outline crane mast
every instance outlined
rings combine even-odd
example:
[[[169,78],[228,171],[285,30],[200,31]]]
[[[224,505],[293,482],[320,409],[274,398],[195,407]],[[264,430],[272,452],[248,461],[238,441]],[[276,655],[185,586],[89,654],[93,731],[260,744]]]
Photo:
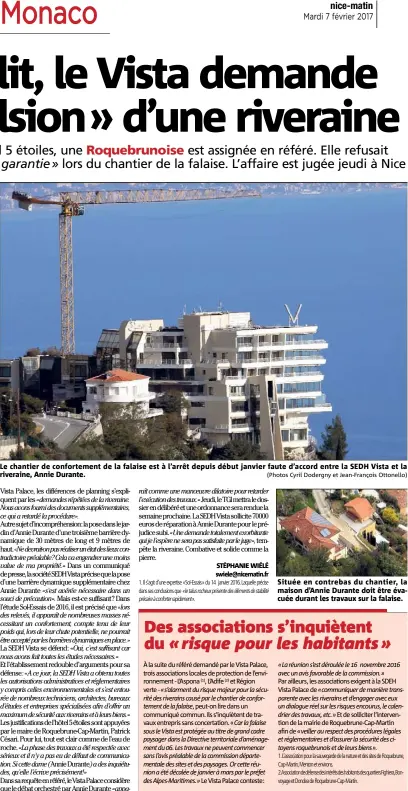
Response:
[[[58,197],[42,198],[31,197],[15,190],[11,197],[18,202],[19,208],[30,211],[33,205],[60,205],[59,224],[60,295],[61,327],[61,350],[64,355],[75,354],[74,284],[73,250],[72,235],[72,218],[84,215],[84,205],[105,205],[115,203],[147,203],[226,199],[247,197],[260,197],[260,193],[252,189],[242,189],[234,187],[229,189],[210,188],[206,189],[153,189],[77,191],[61,192]]]
[[[59,247],[60,269],[60,299],[61,321],[61,349],[64,354],[75,354],[75,348],[74,295],[73,259],[72,236],[72,214],[67,214],[63,209],[59,216]]]

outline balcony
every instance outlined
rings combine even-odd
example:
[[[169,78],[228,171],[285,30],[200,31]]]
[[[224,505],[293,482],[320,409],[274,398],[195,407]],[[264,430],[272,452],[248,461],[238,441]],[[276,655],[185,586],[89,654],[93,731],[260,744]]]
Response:
[[[231,427],[231,433],[249,433],[252,431],[252,427],[248,424],[244,425],[234,425],[232,422]]]
[[[317,360],[320,366],[321,365],[326,363],[326,358],[316,353],[310,356],[301,356],[301,355],[293,357],[289,357],[285,356],[284,361],[285,359],[285,364],[292,365],[292,363],[299,363],[303,365],[314,365]]]
[[[202,426],[201,429],[202,432],[211,433],[229,433],[230,429],[228,424],[218,424],[214,426]]]
[[[283,411],[293,413],[311,413],[332,412],[332,405],[326,402],[324,403],[320,403],[308,406],[299,406],[287,407],[280,411]]]
[[[145,351],[160,351],[164,349],[176,351],[187,348],[183,342],[183,344],[163,342],[156,342],[152,343],[146,342],[145,347]]]
[[[321,373],[320,368],[316,369],[311,369],[307,371],[301,372],[293,372],[277,374],[276,377],[282,379],[298,377],[301,381],[306,377],[311,377],[312,380],[320,381],[320,376],[322,380],[324,378],[324,374]]]
[[[283,342],[274,343],[273,346],[280,346],[285,345],[285,346],[289,345],[302,346],[306,344],[315,344],[324,345],[324,347],[328,346],[327,340],[321,339],[305,339],[300,340],[300,339],[287,340]]]
[[[173,359],[167,361],[163,360],[160,362],[153,362],[144,360],[143,363],[138,363],[138,369],[149,368],[179,368],[185,366],[193,366],[193,362],[192,359],[182,359],[177,362],[177,361]]]

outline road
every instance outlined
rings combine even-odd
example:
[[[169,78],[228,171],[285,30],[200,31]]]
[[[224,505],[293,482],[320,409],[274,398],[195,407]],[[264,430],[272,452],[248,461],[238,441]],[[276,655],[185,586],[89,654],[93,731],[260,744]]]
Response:
[[[88,422],[82,420],[50,416],[33,418],[35,423],[43,428],[43,436],[50,440],[54,441],[61,449],[65,449],[81,435],[85,428],[89,426]]]
[[[329,502],[325,493],[323,490],[313,490],[313,495],[320,514],[341,531],[341,535],[344,539],[347,546],[352,547],[360,551],[363,549],[367,552],[367,547],[360,541],[350,527],[342,519],[337,517],[331,512]]]

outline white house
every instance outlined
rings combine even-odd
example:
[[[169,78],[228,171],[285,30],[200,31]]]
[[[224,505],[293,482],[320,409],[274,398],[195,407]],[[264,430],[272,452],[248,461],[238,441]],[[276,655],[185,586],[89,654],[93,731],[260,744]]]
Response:
[[[113,369],[86,380],[86,399],[83,403],[83,413],[97,415],[101,403],[121,404],[126,405],[134,403],[138,404],[145,418],[161,415],[163,410],[150,409],[150,401],[155,398],[155,394],[149,391],[149,385],[150,377],[136,373],[129,372],[121,369]]]

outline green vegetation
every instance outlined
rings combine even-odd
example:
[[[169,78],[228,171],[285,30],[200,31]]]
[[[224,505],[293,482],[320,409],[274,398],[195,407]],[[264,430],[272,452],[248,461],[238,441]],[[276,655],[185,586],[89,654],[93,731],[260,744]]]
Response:
[[[264,454],[261,453],[259,446],[252,444],[246,440],[238,438],[236,438],[221,447],[214,447],[208,457],[212,460],[261,460],[265,458]]]
[[[382,500],[386,503],[392,506],[395,510],[399,510],[399,506],[397,498],[395,497],[387,491],[383,490],[379,490],[379,494]]]
[[[321,444],[317,452],[317,458],[323,460],[344,460],[348,451],[347,439],[341,418],[338,414],[333,420],[331,424],[327,424],[321,438]]]
[[[306,553],[302,552],[290,534],[284,531],[280,531],[277,536],[277,563],[276,570],[278,576],[406,576],[407,572],[407,562],[395,551],[383,544],[373,552],[365,551],[353,552],[346,557],[334,562],[329,559],[327,551],[319,549]]]
[[[399,516],[395,510],[395,509],[390,506],[388,506],[382,511],[381,516],[383,521],[390,525],[395,526],[399,524]]]
[[[184,395],[180,392],[176,390],[169,390],[162,395],[159,400],[159,407],[163,410],[165,414],[171,413],[175,413],[181,415],[183,410],[187,409],[188,403]]]
[[[277,490],[276,496],[277,510],[277,514],[280,516],[289,516],[308,506],[315,510],[316,506],[312,490],[294,490]]]
[[[37,434],[37,428],[32,418],[34,414],[42,414],[44,407],[44,402],[29,395],[24,394],[20,394],[18,404],[17,397],[9,388],[4,387],[0,389],[0,427],[2,435],[17,435],[19,425],[18,410],[20,413],[20,430],[22,438],[33,437]]]
[[[292,536],[287,531],[280,531],[277,536],[277,575],[282,576],[328,576],[334,574],[333,565],[329,560],[327,550],[319,549],[313,550],[307,553],[302,553]]]
[[[389,543],[373,544],[373,550],[368,542],[360,537],[363,544],[367,546],[367,550],[349,549],[348,556],[336,561],[330,560],[328,550],[318,549],[307,552],[302,549],[289,532],[282,530],[278,532],[276,546],[276,571],[279,576],[407,576],[407,545],[406,534],[395,528],[395,517],[399,522],[399,515],[391,508],[387,508],[381,513],[385,523],[377,525],[377,529]],[[277,490],[277,516],[289,516],[301,510],[308,504],[317,511],[316,505],[307,501],[311,490]],[[337,490],[329,495],[332,507],[339,502],[343,511],[345,501],[353,498],[350,490]],[[389,521],[383,517],[386,510],[393,512],[386,515]]]
[[[100,409],[103,437],[91,437],[80,441],[71,446],[67,453],[69,459],[113,459],[120,460],[129,459],[162,460],[185,459],[208,459],[208,451],[203,444],[192,442],[188,436],[188,429],[180,414],[180,401],[168,399],[168,412],[160,416],[146,421],[140,408],[137,404],[122,405],[118,404],[102,404]],[[170,411],[171,402],[176,411]]]

